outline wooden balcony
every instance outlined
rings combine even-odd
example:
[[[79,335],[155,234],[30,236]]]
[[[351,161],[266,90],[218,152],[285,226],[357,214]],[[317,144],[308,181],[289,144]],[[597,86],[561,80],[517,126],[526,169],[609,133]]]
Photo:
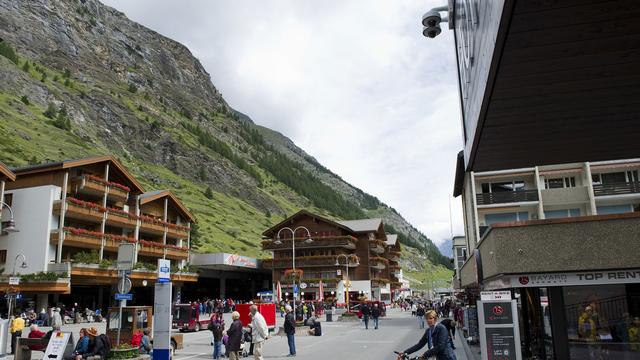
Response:
[[[123,203],[127,201],[129,196],[129,191],[127,191],[121,188],[110,186],[109,187],[108,197],[114,200],[119,202],[123,202]]]
[[[147,241],[147,243],[145,243],[139,242],[139,255],[150,256],[160,257],[164,256],[164,245],[161,243],[157,242],[151,242]]]
[[[389,253],[389,259],[392,261],[399,261],[402,255],[400,250],[390,250]]]
[[[96,264],[73,263],[71,269],[71,282],[74,284],[100,285],[115,284],[119,279],[118,270],[114,267],[103,268]],[[130,277],[135,286],[139,286],[144,279],[152,283],[156,281],[158,272],[145,269],[136,269],[131,272]],[[180,273],[171,273],[171,281],[184,282],[195,282],[198,278],[198,274],[194,273]]]
[[[107,225],[117,227],[127,228],[134,229],[137,225],[137,216],[134,214],[121,211],[113,209],[107,209],[108,214],[106,222]]]
[[[63,294],[70,294],[70,278],[62,278],[57,280],[37,281],[21,281],[19,285],[9,285],[7,280],[4,282],[0,282],[0,292],[6,292],[10,288],[14,288],[23,293],[40,293]]]
[[[65,233],[64,241],[63,245],[67,246],[71,246],[80,248],[91,249],[100,249],[102,245],[103,236],[95,234],[84,234],[74,233],[66,228]],[[50,240],[52,244],[58,244],[59,237],[58,234],[58,230],[51,232],[50,236]]]
[[[157,221],[152,220],[146,217],[140,217],[141,222],[140,231],[143,232],[156,235],[163,235],[165,230],[165,226],[161,223]]]
[[[179,260],[188,259],[189,255],[189,250],[185,248],[183,249],[179,249],[170,247],[166,247],[166,256],[167,258]]]
[[[352,236],[322,236],[320,237],[312,237],[313,241],[309,243],[305,242],[306,238],[296,238],[296,249],[301,248],[334,248],[339,247],[347,249],[355,249],[358,239]],[[287,250],[292,248],[291,238],[281,239],[282,244],[277,244],[271,239],[262,241],[263,250]]]
[[[80,176],[72,179],[70,182],[69,192],[77,192],[97,196],[103,196],[106,190],[106,186],[104,184],[97,182],[93,180],[88,176]]]
[[[385,245],[386,245],[384,241],[379,239],[370,239],[369,241],[369,245],[370,251],[377,254],[381,254],[385,252]]]
[[[389,283],[389,279],[388,278],[380,277],[373,277],[371,280],[372,287],[374,288],[378,288],[383,287],[388,283]]]
[[[180,239],[186,239],[188,238],[190,229],[185,227],[179,226],[179,225],[175,227],[169,226],[167,228],[167,236],[171,238]]]
[[[92,206],[85,206],[72,202],[77,200],[67,199],[67,206],[66,210],[65,217],[73,219],[81,220],[89,222],[97,223],[101,223],[104,215],[104,211],[99,205],[86,202],[86,204],[92,204]],[[53,206],[53,210],[54,214],[59,214],[61,210],[62,200],[55,200]]]
[[[402,287],[402,282],[398,281],[391,281],[390,283],[391,289],[398,289]]]
[[[476,195],[477,205],[489,205],[493,204],[506,203],[529,202],[538,201],[538,190],[523,190],[521,191],[509,191],[489,193],[481,193]]]
[[[389,262],[390,261],[382,257],[376,256],[369,258],[369,266],[372,268],[376,269],[381,270],[386,268]]]
[[[335,267],[336,257],[333,255],[315,255],[317,256],[296,257],[296,268],[313,267]],[[268,259],[262,260],[263,267],[268,268],[292,268],[292,258],[281,258],[279,259]]]

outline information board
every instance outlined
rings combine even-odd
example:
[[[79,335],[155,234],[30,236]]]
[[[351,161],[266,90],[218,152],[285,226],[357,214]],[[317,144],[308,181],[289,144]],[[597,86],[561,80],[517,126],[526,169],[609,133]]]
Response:
[[[65,350],[70,339],[71,333],[59,331],[52,333],[52,334],[45,352],[43,359],[63,359]]]
[[[480,330],[480,341],[482,356],[482,360],[522,360],[517,312],[517,304],[515,300],[497,300],[493,301],[477,301]]]
[[[466,313],[467,313],[467,317],[466,322],[468,329],[468,336],[472,337],[476,340],[476,342],[479,337],[479,335],[477,309],[476,307],[469,307]]]

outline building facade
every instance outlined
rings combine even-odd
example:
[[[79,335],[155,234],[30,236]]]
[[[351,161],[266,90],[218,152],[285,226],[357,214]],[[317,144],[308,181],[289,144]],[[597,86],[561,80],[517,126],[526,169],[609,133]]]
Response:
[[[119,243],[135,243],[135,267],[130,276],[133,284],[134,304],[151,305],[158,258],[171,259],[174,270],[173,281],[179,288],[182,283],[197,281],[197,275],[180,270],[186,265],[189,258],[190,223],[195,219],[179,200],[169,191],[146,192],[119,162],[109,155],[14,169],[16,180],[5,186],[4,199],[13,208],[15,218],[20,220],[20,232],[0,236],[0,259],[4,259],[4,274],[15,272],[29,278],[27,274],[42,273],[31,281],[22,281],[17,290],[25,295],[25,301],[33,301],[38,310],[50,304],[75,304],[92,309],[104,308],[110,304],[118,277],[115,265]],[[26,257],[27,268],[16,268],[13,260],[22,254]],[[6,290],[11,287],[5,282],[0,287]]]
[[[401,286],[399,278],[400,268],[398,262],[401,255],[401,249],[397,236],[385,234],[382,219],[370,219],[347,221],[333,221],[303,210],[264,232],[263,249],[273,251],[273,259],[263,260],[263,267],[273,269],[274,294],[279,281],[283,298],[292,299],[294,281],[301,286],[299,298],[309,301],[315,301],[321,298],[344,305],[347,295],[350,302],[365,299],[372,299],[389,302]],[[292,231],[286,228],[295,230],[295,269],[302,270],[301,279],[289,273],[293,270]],[[324,291],[320,295],[320,283]]]

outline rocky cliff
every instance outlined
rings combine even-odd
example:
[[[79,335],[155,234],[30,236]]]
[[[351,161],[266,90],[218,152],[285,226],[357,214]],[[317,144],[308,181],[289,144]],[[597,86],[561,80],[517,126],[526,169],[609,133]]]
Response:
[[[108,153],[114,154],[150,189],[168,188],[176,192],[198,218],[197,238],[199,251],[226,251],[259,256],[260,232],[301,208],[344,219],[380,215],[394,230],[403,234],[402,241],[420,249],[431,261],[444,264],[448,263],[429,239],[409,224],[394,210],[373,197],[350,185],[324,167],[283,135],[255,124],[249,118],[229,107],[212,82],[209,74],[186,47],[130,20],[123,14],[94,0],[5,0],[0,3],[0,110],[0,160],[13,166]]]

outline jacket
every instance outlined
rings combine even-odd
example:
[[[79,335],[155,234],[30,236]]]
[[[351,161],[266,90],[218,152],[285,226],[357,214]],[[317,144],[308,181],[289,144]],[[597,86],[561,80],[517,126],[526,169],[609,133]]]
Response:
[[[263,316],[257,311],[253,317],[251,324],[252,326],[252,342],[255,343],[265,341],[268,336],[268,328],[265,320]]]
[[[360,310],[363,316],[369,316],[371,312],[370,308],[365,304],[363,304],[361,309]]]
[[[296,323],[292,312],[290,312],[286,314],[284,322],[284,329],[286,334],[295,334]]]
[[[89,337],[86,335],[79,339],[74,350],[75,355],[76,354],[80,354],[81,355],[87,352],[88,352],[89,344]]]
[[[147,335],[143,335],[140,342],[139,347],[139,352],[142,354],[149,354],[152,349],[149,336]]]
[[[20,332],[24,329],[25,325],[25,321],[21,317],[17,317],[11,322],[10,331],[11,333]]]
[[[373,307],[373,309],[371,311],[371,316],[374,318],[378,318],[380,316],[381,312],[379,308],[377,307]]]
[[[453,360],[454,358],[453,350],[449,344],[449,337],[447,329],[443,325],[438,323],[433,328],[431,338],[433,347],[427,351],[422,356],[425,358],[435,356],[437,360]],[[428,333],[431,328],[427,328],[425,331],[423,336],[417,344],[405,350],[403,353],[410,354],[419,350],[427,344],[429,336]]]
[[[106,359],[107,355],[107,349],[101,336],[96,336],[90,340],[89,345],[89,351],[83,355],[84,360],[85,359],[92,356],[99,356],[103,359]]]
[[[213,335],[214,341],[219,342],[217,341],[222,341],[223,333],[223,324],[222,324],[216,320],[211,323],[211,329],[210,329]]]
[[[239,351],[240,349],[242,337],[242,322],[238,319],[234,320],[227,331],[228,339],[225,349],[232,351]]]

